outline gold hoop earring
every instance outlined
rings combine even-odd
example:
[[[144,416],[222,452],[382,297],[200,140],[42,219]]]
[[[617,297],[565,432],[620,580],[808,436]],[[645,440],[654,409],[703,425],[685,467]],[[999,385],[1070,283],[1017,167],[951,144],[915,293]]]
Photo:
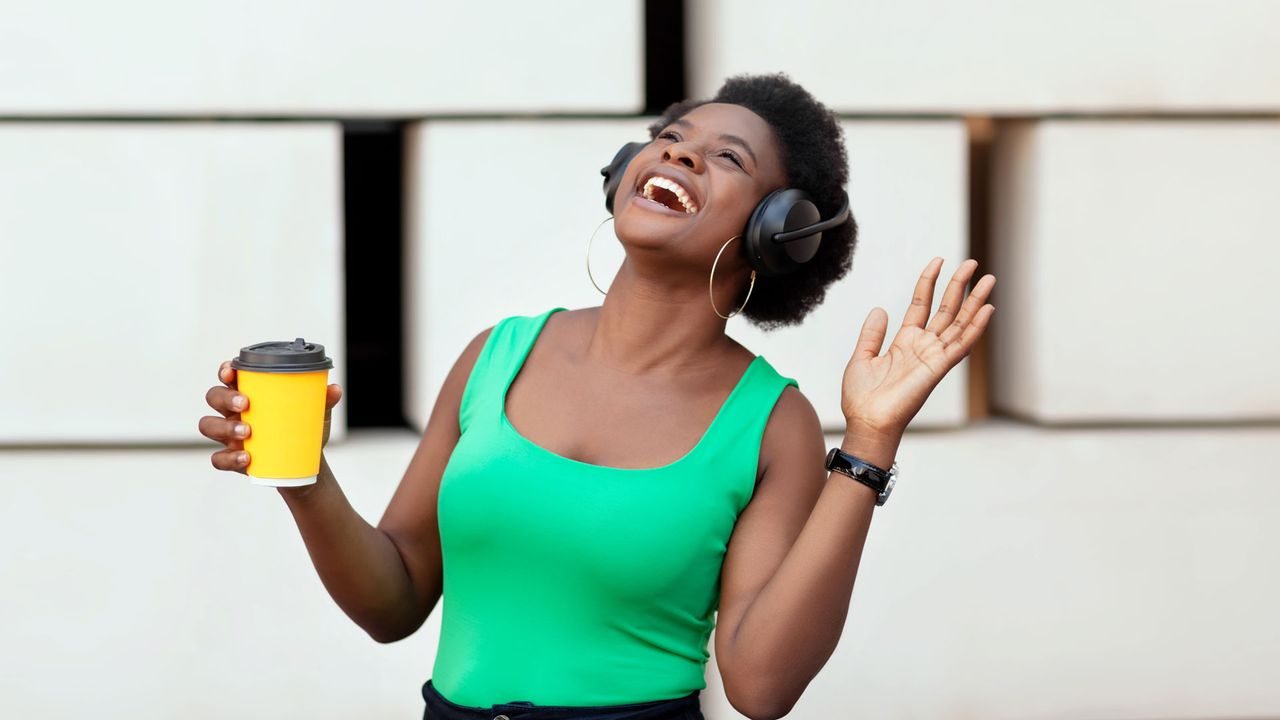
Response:
[[[590,264],[590,257],[591,247],[595,237],[599,230],[605,223],[614,220],[613,216],[609,216],[598,225],[589,238],[586,260],[587,271],[590,281],[601,294],[607,296],[607,292],[597,284],[592,275]]]
[[[741,312],[749,300],[756,278],[756,271],[753,269],[751,274],[750,283],[747,295],[742,304],[739,308],[727,316],[720,313],[716,307],[714,299],[714,276],[716,265],[721,254],[726,246],[735,239],[739,239],[742,236],[738,235],[731,238],[723,244],[718,252],[712,267],[709,282],[709,288],[711,303],[714,312],[723,319],[728,319]]]

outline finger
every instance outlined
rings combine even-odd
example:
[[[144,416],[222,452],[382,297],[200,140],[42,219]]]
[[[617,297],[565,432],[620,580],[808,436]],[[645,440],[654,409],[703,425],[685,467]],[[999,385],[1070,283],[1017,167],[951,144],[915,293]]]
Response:
[[[343,391],[340,385],[336,384],[329,384],[326,390],[326,409],[328,410],[333,408],[341,399],[343,395]]]
[[[250,435],[251,430],[248,424],[236,418],[227,419],[211,416],[206,416],[199,419],[198,428],[201,434],[219,442],[242,441]]]
[[[213,386],[206,392],[206,402],[213,408],[227,417],[240,413],[248,408],[248,397],[234,389],[227,387],[221,387]]]
[[[237,378],[236,371],[231,365],[231,360],[226,360],[219,367],[218,374],[219,380],[228,386],[234,388]]]
[[[965,289],[977,266],[977,261],[971,258],[960,265],[954,274],[945,291],[936,313],[930,321],[926,329],[936,334],[948,327],[954,319],[963,299]]]
[[[933,292],[943,261],[941,257],[934,257],[927,266],[918,280],[913,295],[912,301],[905,314],[902,327],[912,326],[922,328],[928,318],[932,304]]]
[[[853,355],[853,360],[869,360],[878,356],[884,341],[888,324],[887,312],[878,306],[872,308],[864,322]]]
[[[973,346],[985,330],[994,311],[994,306],[990,304],[985,304],[974,315],[972,320],[967,326],[957,341],[947,345],[944,349],[945,355],[952,366],[968,355]]]
[[[211,461],[214,468],[221,470],[228,470],[244,473],[248,465],[248,453],[240,449],[229,449],[216,452],[211,455]]]
[[[996,279],[994,275],[986,274],[975,285],[973,290],[963,304],[955,320],[938,336],[944,344],[949,344],[955,341],[962,333],[974,315],[986,302],[995,283]]]

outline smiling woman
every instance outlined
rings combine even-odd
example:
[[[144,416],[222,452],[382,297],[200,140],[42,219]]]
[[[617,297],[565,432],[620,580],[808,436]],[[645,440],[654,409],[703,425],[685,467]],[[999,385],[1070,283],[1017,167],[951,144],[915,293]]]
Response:
[[[832,653],[842,630],[872,512],[889,495],[901,433],[943,376],[970,351],[995,308],[984,303],[995,279],[988,275],[964,296],[977,264],[968,260],[956,271],[932,320],[928,314],[942,261],[930,260],[917,284],[902,326],[882,356],[888,317],[880,307],[870,310],[842,380],[845,440],[828,455],[816,413],[794,380],[728,336],[722,307],[735,308],[762,327],[796,324],[821,301],[828,284],[848,272],[857,231],[844,194],[846,152],[835,116],[788,78],[775,75],[731,78],[712,99],[675,103],[650,129],[651,140],[619,156],[606,178],[615,232],[627,255],[599,307],[543,309],[505,318],[474,336],[448,374],[416,453],[376,529],[352,510],[322,454],[319,481],[304,488],[280,488],[327,590],[348,615],[380,643],[412,635],[442,600],[440,644],[430,680],[423,685],[424,717],[451,720],[693,720],[702,718],[699,700],[713,627],[717,662],[728,702],[751,719],[785,716]],[[201,432],[228,445],[212,459],[218,468],[241,471],[238,406],[234,369],[224,367],[208,401],[226,418],[201,418]],[[342,395],[331,385],[329,411]],[[833,467],[850,477],[829,480]]]

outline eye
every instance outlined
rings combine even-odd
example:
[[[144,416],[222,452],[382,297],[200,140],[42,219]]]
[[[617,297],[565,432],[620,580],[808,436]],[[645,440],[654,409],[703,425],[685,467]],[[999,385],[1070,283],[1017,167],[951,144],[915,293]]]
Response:
[[[739,157],[734,152],[729,150],[726,150],[719,154],[728,157],[737,165],[741,168],[745,169]]]
[[[679,136],[675,132],[671,131],[666,131],[657,136],[658,139],[671,138],[672,140],[679,141]]]

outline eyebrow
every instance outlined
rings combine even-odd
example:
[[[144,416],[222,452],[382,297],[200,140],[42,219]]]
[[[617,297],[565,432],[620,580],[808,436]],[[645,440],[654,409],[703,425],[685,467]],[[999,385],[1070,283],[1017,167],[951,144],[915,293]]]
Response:
[[[758,166],[758,161],[750,145],[743,139],[735,135],[726,133],[720,135],[720,140],[731,142],[740,145],[748,154],[751,157],[753,164]],[[671,125],[678,125],[690,128],[695,126],[691,123],[681,118],[673,121]]]

